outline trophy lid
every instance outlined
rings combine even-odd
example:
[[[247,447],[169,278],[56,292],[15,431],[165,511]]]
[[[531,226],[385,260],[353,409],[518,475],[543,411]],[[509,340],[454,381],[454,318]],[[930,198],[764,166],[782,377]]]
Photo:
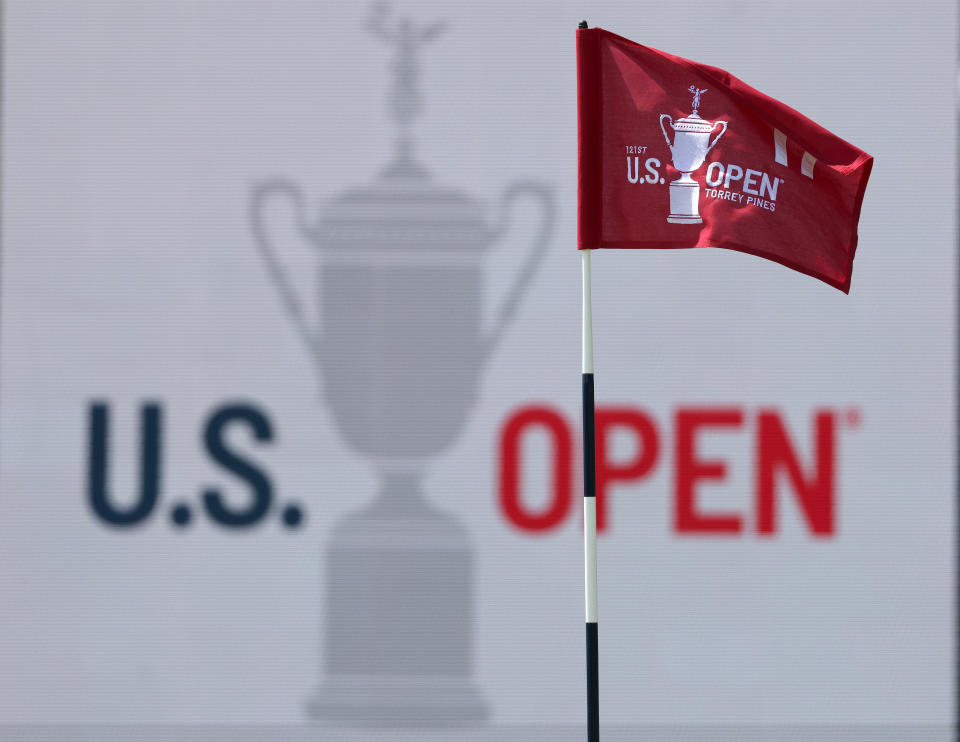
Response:
[[[490,232],[484,218],[484,207],[479,201],[455,189],[438,186],[422,169],[410,162],[392,164],[375,183],[348,191],[327,204],[316,230],[317,240],[322,248],[333,251],[341,248],[352,250],[374,249],[381,250],[442,249],[462,254],[466,251],[480,251],[490,243]]]
[[[703,119],[695,112],[689,116],[679,119],[673,123],[672,128],[676,131],[683,131],[703,133],[708,133],[712,131],[715,125],[714,123]]]

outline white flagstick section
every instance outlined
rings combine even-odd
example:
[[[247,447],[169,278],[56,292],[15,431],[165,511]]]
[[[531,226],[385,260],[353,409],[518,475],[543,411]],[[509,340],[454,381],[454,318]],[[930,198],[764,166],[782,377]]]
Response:
[[[591,250],[581,250],[582,262],[582,294],[583,298],[582,317],[582,373],[591,375],[594,371],[593,356],[592,316],[591,275]]]
[[[591,623],[596,623],[598,619],[597,604],[597,573],[596,540],[596,497],[584,497],[585,561],[585,594],[586,622]]]

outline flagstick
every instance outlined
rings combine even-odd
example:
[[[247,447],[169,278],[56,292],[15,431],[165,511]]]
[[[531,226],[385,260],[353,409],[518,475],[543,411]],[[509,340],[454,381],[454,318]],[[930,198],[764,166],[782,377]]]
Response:
[[[585,578],[587,701],[587,742],[599,742],[598,649],[597,614],[596,498],[595,493],[595,435],[591,279],[591,250],[581,250],[583,291],[582,330],[582,380],[584,532]]]

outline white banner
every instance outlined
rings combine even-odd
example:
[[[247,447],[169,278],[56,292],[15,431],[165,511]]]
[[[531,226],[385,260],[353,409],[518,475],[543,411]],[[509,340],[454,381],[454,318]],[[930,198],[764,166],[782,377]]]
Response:
[[[585,716],[579,371],[580,262],[575,253],[576,124],[574,31],[583,9],[567,4],[228,2],[7,2],[3,4],[2,273],[0,284],[0,725],[0,739],[148,738],[209,739],[299,739],[581,739]],[[873,154],[850,296],[771,262],[726,251],[605,251],[593,256],[598,421],[600,710],[608,739],[810,739],[949,739],[954,690],[956,4],[943,2],[905,18],[899,4],[776,3],[590,4],[587,20],[648,45],[726,69]]]

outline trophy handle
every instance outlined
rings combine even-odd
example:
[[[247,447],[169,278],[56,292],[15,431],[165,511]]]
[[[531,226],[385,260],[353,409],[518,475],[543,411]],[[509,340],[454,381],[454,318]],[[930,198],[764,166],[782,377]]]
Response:
[[[672,127],[673,123],[673,120],[671,116],[667,114],[660,114],[660,127],[665,139],[668,148],[672,151],[672,146],[668,135],[666,129],[663,124],[664,119],[668,119]]]
[[[510,321],[514,318],[521,297],[534,275],[537,267],[544,254],[552,233],[555,209],[552,190],[541,184],[532,182],[523,181],[512,184],[502,195],[499,203],[500,223],[493,235],[494,240],[502,236],[506,231],[514,202],[522,196],[531,196],[539,203],[541,214],[540,227],[522,267],[496,313],[492,329],[483,342],[482,355],[484,359],[492,352]]]
[[[709,145],[708,148],[704,154],[704,156],[709,153],[726,131],[727,127],[727,121],[716,121],[713,128],[711,132],[715,130],[717,126],[722,126],[722,130],[717,135]]]
[[[304,198],[298,186],[291,181],[276,179],[256,184],[252,191],[249,206],[249,218],[257,247],[264,261],[268,274],[279,294],[285,309],[301,339],[307,347],[311,362],[317,365],[319,361],[320,343],[317,333],[306,318],[302,303],[277,255],[267,232],[265,221],[266,208],[269,202],[280,196],[292,204],[298,229],[305,239],[312,243],[314,238],[310,231],[304,216]]]

